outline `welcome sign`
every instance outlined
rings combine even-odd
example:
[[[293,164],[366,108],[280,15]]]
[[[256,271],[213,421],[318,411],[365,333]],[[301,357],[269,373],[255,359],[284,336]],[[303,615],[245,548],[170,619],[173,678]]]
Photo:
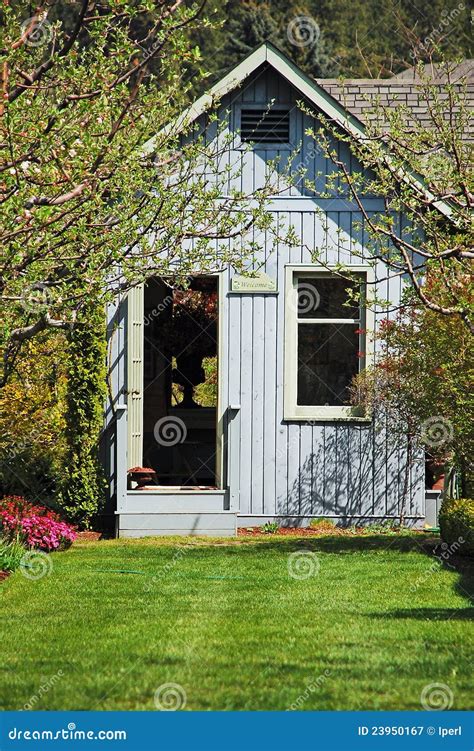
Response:
[[[231,281],[231,292],[243,294],[250,294],[254,293],[263,294],[277,293],[277,285],[276,280],[273,279],[264,272],[256,272],[253,276],[235,275]]]

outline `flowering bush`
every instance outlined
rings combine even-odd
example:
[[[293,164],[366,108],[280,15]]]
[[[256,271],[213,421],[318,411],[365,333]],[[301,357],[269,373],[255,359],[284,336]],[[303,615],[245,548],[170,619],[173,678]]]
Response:
[[[19,496],[7,496],[0,500],[0,533],[3,538],[8,541],[16,540],[32,548],[37,548],[47,551],[55,550],[61,547],[65,547],[72,543],[77,536],[74,527],[62,521],[58,514],[44,507],[32,504]]]

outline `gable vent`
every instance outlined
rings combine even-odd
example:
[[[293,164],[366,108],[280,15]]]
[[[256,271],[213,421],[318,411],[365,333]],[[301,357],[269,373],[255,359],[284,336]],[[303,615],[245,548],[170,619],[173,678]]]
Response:
[[[247,108],[242,108],[241,113],[240,134],[242,142],[275,143],[288,143],[290,139],[289,124],[290,126],[290,109]]]

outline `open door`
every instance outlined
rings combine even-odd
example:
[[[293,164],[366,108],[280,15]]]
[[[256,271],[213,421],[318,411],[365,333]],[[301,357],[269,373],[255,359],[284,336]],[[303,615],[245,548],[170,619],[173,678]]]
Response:
[[[216,276],[198,276],[192,278],[187,287],[175,287],[165,279],[151,278],[144,287],[143,358],[143,464],[155,470],[157,486],[189,489],[213,489],[219,486],[217,454],[218,360],[218,281]]]

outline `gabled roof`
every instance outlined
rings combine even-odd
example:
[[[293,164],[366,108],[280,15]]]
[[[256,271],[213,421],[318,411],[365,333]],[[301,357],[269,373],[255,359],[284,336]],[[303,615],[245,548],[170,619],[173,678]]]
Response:
[[[317,79],[318,83],[333,97],[358,119],[365,123],[374,113],[373,105],[376,101],[383,110],[395,109],[402,106],[407,110],[408,126],[418,124],[429,129],[434,125],[420,84],[419,68],[411,67],[399,74],[385,79]],[[474,60],[466,60],[455,66],[450,66],[449,82],[465,99],[466,108],[474,110]],[[448,78],[446,70],[440,66],[426,64],[423,70],[423,78],[429,82],[440,101],[447,99],[449,95],[446,89]],[[463,140],[468,143],[474,141],[474,120],[463,134]],[[449,106],[445,112],[446,121],[450,115]]]
[[[190,124],[205,112],[213,108],[222,97],[237,88],[263,64],[268,64],[299,92],[303,98],[350,134],[357,140],[363,140],[365,136],[365,127],[361,120],[356,117],[334,96],[326,90],[322,83],[311,79],[287,57],[269,42],[265,42],[228,73],[209,90],[178,116],[178,118],[164,128],[162,132],[179,131]],[[419,175],[410,174],[409,178],[405,177],[430,199],[434,198]],[[446,202],[438,201],[435,205],[441,213],[447,216],[452,214],[451,208]],[[143,153],[151,153],[155,146],[155,138],[151,138],[143,147]]]
[[[362,123],[349,112],[318,83],[310,78],[288,58],[270,43],[265,42],[250,54],[180,115],[167,129],[179,129],[191,123],[202,114],[213,107],[224,95],[239,87],[248,77],[262,65],[267,63],[285,78],[301,95],[335,122],[339,122],[348,130],[359,136],[363,136],[364,130]],[[145,145],[145,151],[152,151],[154,138]]]
[[[427,63],[423,65],[423,77],[429,78],[435,83],[445,83],[449,82],[455,84],[465,80],[470,84],[474,83],[474,59],[465,59],[460,62],[455,64],[450,64],[447,70],[445,64],[433,63]],[[405,70],[391,77],[388,81],[420,81],[419,66],[411,66]]]

